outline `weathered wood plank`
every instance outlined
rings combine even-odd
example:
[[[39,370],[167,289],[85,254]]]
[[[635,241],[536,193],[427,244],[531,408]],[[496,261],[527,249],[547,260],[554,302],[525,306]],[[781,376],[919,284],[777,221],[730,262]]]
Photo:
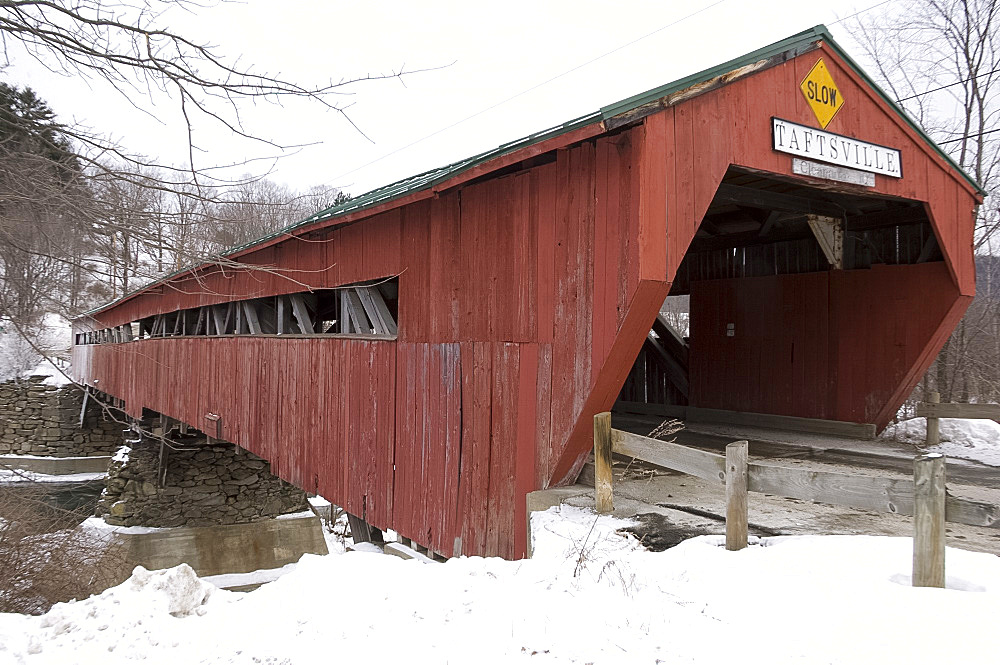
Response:
[[[285,297],[280,295],[276,297],[276,334],[283,335],[288,327],[286,324],[287,314],[286,315]]]
[[[256,307],[257,303],[253,301],[246,301],[242,303],[243,305],[245,320],[250,334],[258,335],[262,334],[262,330],[258,314]]]
[[[916,413],[917,417],[938,418],[957,418],[980,419],[1000,419],[1000,404],[980,404],[946,403],[920,402],[917,407]]]
[[[612,440],[611,417],[610,411],[594,415],[594,444],[595,466],[595,501],[596,511],[601,514],[607,514],[613,512],[612,478]]]
[[[300,295],[294,294],[289,296],[292,306],[294,316],[299,326],[300,330],[303,334],[313,334],[315,331],[305,303],[303,299]]]
[[[647,415],[655,415],[693,422],[725,424],[778,429],[859,438],[869,440],[875,437],[875,425],[866,423],[854,423],[768,414],[761,414],[673,405],[618,401],[614,405],[614,411]]]
[[[707,452],[670,442],[653,439],[615,429],[612,433],[612,451],[618,454],[636,458],[654,464],[686,473],[706,480],[725,483],[725,457],[715,453]]]
[[[341,301],[342,315],[344,316],[350,331],[367,333],[372,330],[364,313],[364,309],[358,294],[352,289],[344,289],[341,294]]]
[[[221,335],[225,333],[225,318],[222,311],[224,306],[213,306],[210,308],[215,327],[215,335]]]
[[[688,407],[684,406],[671,405],[624,401],[620,400],[615,402],[613,410],[617,412],[640,414],[641,415],[654,415],[683,420],[687,418],[687,411]]]
[[[689,396],[689,387],[688,374],[686,370],[666,349],[659,339],[655,339],[651,336],[648,336],[646,341],[656,352],[658,356],[662,359],[667,375],[669,379],[681,394],[686,398]]]
[[[939,455],[918,456],[914,461],[914,478],[915,496],[912,586],[945,588],[945,458]]]
[[[928,447],[940,444],[940,421],[938,417],[926,416],[925,440]],[[928,398],[931,406],[940,404],[940,394],[937,392],[931,392]]]
[[[726,550],[735,551],[744,549],[748,544],[748,441],[744,440],[727,444],[725,461],[726,467]]]
[[[911,515],[913,510],[913,485],[910,479],[851,475],[838,473],[751,463],[749,467],[749,491],[875,511]]]
[[[384,334],[393,335],[397,334],[397,326],[380,293],[376,287],[357,287],[355,290],[365,311],[373,325],[377,334]]]
[[[914,515],[914,488],[912,480],[869,476],[855,476],[838,473],[751,463],[749,467],[749,487],[751,491],[862,509],[906,515]],[[1000,506],[968,500],[948,495],[946,499],[946,520],[950,522],[994,528],[1000,528]]]
[[[856,475],[755,463],[749,463],[748,468],[748,491],[868,510],[906,515],[914,515],[914,485],[911,479]],[[726,483],[726,459],[720,455],[613,429],[611,451],[708,480]],[[1000,506],[960,498],[948,495],[945,502],[946,520],[950,522],[1000,529]]]
[[[687,407],[687,419],[693,422],[700,422],[739,425],[767,428],[772,428],[858,438],[869,440],[875,439],[875,424],[846,422],[808,418],[691,407]]]

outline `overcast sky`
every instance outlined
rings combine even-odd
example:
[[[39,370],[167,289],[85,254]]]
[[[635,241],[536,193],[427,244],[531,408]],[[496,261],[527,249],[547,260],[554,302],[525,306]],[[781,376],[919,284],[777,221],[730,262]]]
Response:
[[[355,195],[399,179],[456,160],[590,112],[602,106],[722,62],[824,22],[847,51],[859,57],[840,19],[877,4],[879,0],[802,0],[576,1],[513,0],[491,3],[447,1],[340,2],[333,0],[250,0],[200,9],[196,13],[169,12],[161,22],[195,40],[216,45],[219,53],[266,72],[307,84],[396,71],[441,67],[395,80],[359,83],[349,87],[349,115],[370,141],[339,114],[314,103],[262,104],[241,112],[247,131],[284,145],[314,144],[281,158],[273,167],[272,178],[301,190],[313,185],[339,186]],[[158,98],[147,116],[101,83],[52,75],[26,58],[15,57],[3,74],[9,82],[33,86],[65,122],[81,123],[113,135],[129,148],[169,163],[184,163],[186,139],[176,99]],[[195,141],[203,150],[194,156],[200,167],[276,154],[272,147],[235,139],[217,125],[198,120]],[[239,171],[258,170],[270,162],[257,162]]]

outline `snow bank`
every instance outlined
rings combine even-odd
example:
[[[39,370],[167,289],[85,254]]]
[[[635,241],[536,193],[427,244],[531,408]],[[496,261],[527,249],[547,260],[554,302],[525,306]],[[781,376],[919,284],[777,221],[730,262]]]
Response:
[[[135,597],[146,596],[143,602],[147,610],[152,606],[154,613],[166,612],[175,617],[187,616],[195,612],[207,601],[215,587],[209,583],[201,580],[190,566],[185,563],[173,568],[159,571],[149,571],[141,566],[137,566],[129,580],[124,585],[129,593]]]
[[[933,452],[948,456],[976,461],[992,466],[1000,466],[1000,424],[990,420],[976,419],[959,419],[941,418],[939,427],[941,444],[928,448],[924,452]],[[926,440],[926,419],[921,417],[903,421],[887,428],[882,434],[882,438],[911,443],[922,447]]]
[[[78,663],[145,659],[148,652],[164,645],[159,641],[166,623],[205,612],[203,607],[216,590],[214,586],[199,579],[189,566],[183,564],[174,568],[161,571],[148,571],[140,566],[126,582],[101,594],[83,601],[56,604],[47,614],[22,624],[31,633],[21,636],[4,635],[0,642],[0,662]],[[103,658],[97,658],[97,644],[103,653]],[[174,635],[180,640],[182,629]],[[3,655],[5,650],[11,651],[10,656]],[[4,624],[0,622],[0,636]]]
[[[741,552],[727,552],[720,537],[697,537],[663,553],[646,552],[632,538],[615,532],[624,522],[566,506],[533,515],[535,559],[517,562],[471,557],[453,559],[443,564],[423,564],[380,554],[305,555],[291,571],[252,593],[213,592],[183,568],[152,573],[139,570],[127,583],[84,602],[58,606],[43,618],[0,614],[0,662],[21,664],[88,662],[314,663],[333,659],[344,662],[401,659],[416,663],[715,663],[768,664],[988,662],[995,650],[995,628],[1000,618],[1000,557],[948,549],[948,589],[910,588],[911,539],[842,536],[765,538]]]

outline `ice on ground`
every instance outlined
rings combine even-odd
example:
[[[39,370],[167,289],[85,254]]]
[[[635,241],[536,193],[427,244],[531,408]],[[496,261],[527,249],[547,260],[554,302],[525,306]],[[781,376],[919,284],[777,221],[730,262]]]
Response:
[[[107,477],[107,472],[91,472],[71,474],[45,474],[18,469],[0,469],[0,484],[28,482],[43,483],[64,483],[85,482],[102,480]]]
[[[690,663],[793,664],[991,662],[995,654],[995,628],[1000,620],[1000,557],[951,549],[947,551],[947,589],[910,588],[911,538],[825,536],[763,538],[741,552],[728,552],[719,537],[699,537],[658,554],[641,549],[634,538],[617,532],[625,522],[577,508],[559,507],[532,515],[534,559],[511,562],[493,558],[461,557],[430,566],[381,554],[305,555],[288,573],[250,593],[211,592],[187,570],[138,571],[128,582],[89,600],[57,606],[44,618],[0,614],[0,662],[30,665],[73,662],[254,663],[307,664],[331,659],[368,662],[385,648],[413,663]],[[917,639],[927,628],[950,639]]]
[[[236,573],[222,574],[202,577],[201,579],[219,588],[227,588],[269,583],[295,570],[297,563],[291,563],[279,568],[257,570],[245,573]]]
[[[937,453],[950,457],[966,459],[993,466],[1000,466],[1000,425],[992,420],[978,419],[963,419],[939,418],[940,445],[924,448],[926,452]],[[926,440],[926,419],[922,417],[903,421],[886,428],[881,438],[907,442],[922,447]]]

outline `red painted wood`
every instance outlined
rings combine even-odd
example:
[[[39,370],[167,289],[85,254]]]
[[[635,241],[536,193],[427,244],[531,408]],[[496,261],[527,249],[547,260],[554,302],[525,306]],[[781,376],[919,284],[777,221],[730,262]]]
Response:
[[[515,458],[514,491],[512,495],[514,520],[513,526],[514,558],[522,558],[527,556],[527,528],[526,495],[536,488],[534,468],[537,454],[537,423],[536,419],[537,399],[537,379],[539,364],[539,348],[534,345],[521,345],[519,349],[518,376],[518,399],[516,411],[517,425]]]
[[[370,211],[312,225],[303,237],[279,237],[238,256],[255,270],[209,267],[183,275],[97,313],[98,326],[115,325],[178,309],[399,276],[399,340],[226,338],[143,340],[126,345],[74,347],[75,377],[125,400],[129,414],[139,417],[144,406],[201,427],[206,413],[221,415],[223,437],[270,460],[277,474],[439,552],[521,557],[526,549],[524,495],[530,490],[573,480],[592,444],[592,415],[611,407],[721,179],[731,164],[791,177],[791,156],[770,150],[770,117],[815,125],[797,84],[822,55],[848,103],[828,129],[901,149],[905,178],[877,178],[872,194],[924,201],[948,263],[694,284],[691,404],[883,423],[930,362],[974,292],[971,213],[975,193],[830,51],[820,49],[665,109],[631,128],[604,135],[599,124],[492,161],[433,188]],[[546,163],[495,176],[492,172],[547,153]],[[725,338],[724,323],[736,322],[737,337]]]
[[[693,406],[858,422],[872,422],[884,427],[895,412],[899,399],[905,399],[934,356],[926,351],[951,330],[961,311],[952,312],[958,293],[941,262],[910,266],[876,266],[871,269],[695,282],[692,291],[690,363],[691,389],[690,402]],[[735,336],[726,336],[726,323],[735,323]]]

